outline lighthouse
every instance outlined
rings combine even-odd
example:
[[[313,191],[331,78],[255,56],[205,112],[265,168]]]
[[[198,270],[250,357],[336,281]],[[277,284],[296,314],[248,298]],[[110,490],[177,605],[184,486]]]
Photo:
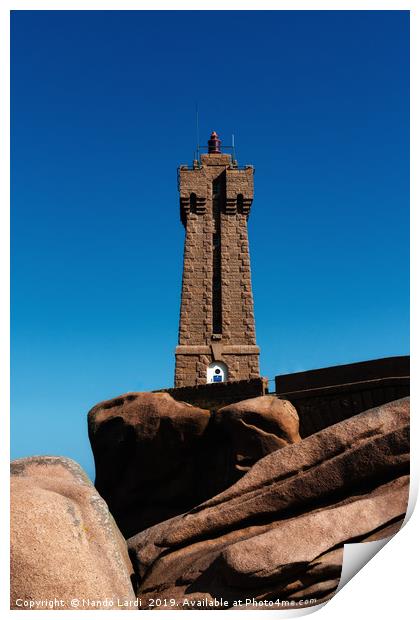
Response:
[[[180,166],[178,170],[181,221],[185,228],[185,236],[178,346],[175,351],[175,387],[181,387],[241,380],[259,377],[259,348],[256,344],[254,306],[251,283],[251,273],[248,237],[248,220],[254,195],[254,169],[252,165],[240,167],[230,154],[223,152],[222,141],[214,130],[208,141],[207,153],[198,155],[192,166]]]

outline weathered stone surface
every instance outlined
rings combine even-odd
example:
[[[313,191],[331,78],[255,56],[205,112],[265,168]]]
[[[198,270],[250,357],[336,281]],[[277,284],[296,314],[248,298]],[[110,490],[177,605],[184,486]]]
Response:
[[[96,463],[96,487],[107,503],[123,534],[128,537],[154,524],[186,511],[217,494],[238,480],[253,463],[270,452],[299,439],[297,414],[289,403],[267,396],[251,399],[222,409],[213,416],[208,411],[174,400],[168,393],[131,393],[97,405],[88,413],[89,435]]]
[[[246,400],[223,407],[216,414],[220,426],[229,440],[231,447],[232,462],[231,466],[238,471],[243,472],[248,471],[258,460],[274,451],[301,440],[299,433],[299,420],[296,410],[290,402],[271,396],[263,396]]]
[[[60,457],[42,456],[20,459],[11,463],[11,609],[27,609],[31,600],[34,609],[46,608],[46,601],[59,600],[64,602],[55,608],[72,609],[71,600],[75,598],[89,600],[111,600],[115,608],[119,603],[132,609],[136,608],[136,600],[132,586],[131,578],[133,571],[125,542],[105,504],[81,468],[72,460]]]
[[[184,260],[178,345],[176,352],[175,387],[206,385],[208,364],[212,361],[222,361],[227,365],[229,381],[246,380],[259,377],[259,352],[256,341],[247,222],[254,193],[252,167],[241,169],[232,166],[231,155],[203,154],[200,158],[200,166],[190,170],[182,166],[179,171],[179,183],[181,216],[185,229]],[[209,349],[207,353],[196,351],[201,346]]]
[[[88,414],[89,436],[95,460],[96,472],[95,486],[108,505],[122,532],[126,537],[151,525],[183,512],[209,496],[201,494],[201,473],[196,466],[200,459],[201,448],[210,418],[209,412],[175,400],[166,393],[131,393],[96,405]]]
[[[362,413],[271,454],[257,462],[247,474],[234,485],[185,514],[153,527],[133,537],[128,541],[130,553],[139,579],[138,595],[175,599],[181,607],[186,601],[214,600],[221,596],[231,604],[247,596],[258,600],[275,600],[326,599],[336,590],[341,572],[343,543],[367,540],[389,535],[398,528],[406,510],[408,495],[409,439],[409,399],[405,398]]]

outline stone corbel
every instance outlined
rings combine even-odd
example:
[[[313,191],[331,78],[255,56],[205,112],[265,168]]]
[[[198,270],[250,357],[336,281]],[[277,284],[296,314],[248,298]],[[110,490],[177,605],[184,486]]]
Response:
[[[223,344],[220,342],[213,342],[210,344],[212,355],[213,361],[222,361],[223,351]]]
[[[199,215],[203,215],[206,210],[206,197],[204,196],[195,195],[195,200],[190,199],[193,192],[190,194],[180,196],[180,200],[181,218],[185,224],[188,214],[193,212]]]

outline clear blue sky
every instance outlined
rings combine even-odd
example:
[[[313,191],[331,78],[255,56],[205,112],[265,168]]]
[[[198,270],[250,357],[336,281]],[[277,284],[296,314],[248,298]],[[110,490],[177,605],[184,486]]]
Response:
[[[408,353],[409,305],[409,13],[401,11],[171,12],[20,11],[12,13],[12,458],[43,453],[74,457],[92,476],[93,468],[86,428],[86,413],[93,404],[125,392],[172,386],[177,335],[184,230],[179,220],[176,171],[179,164],[191,162],[195,143],[195,104],[199,103],[201,144],[215,128],[227,144],[235,132],[239,162],[255,164],[255,197],[249,225],[258,342],[261,347],[261,369],[264,376],[374,358]]]

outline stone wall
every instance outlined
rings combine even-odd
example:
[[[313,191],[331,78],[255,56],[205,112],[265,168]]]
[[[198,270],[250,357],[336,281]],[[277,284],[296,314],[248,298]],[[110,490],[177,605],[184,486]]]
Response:
[[[276,393],[279,398],[290,400],[297,410],[300,420],[300,433],[303,438],[331,425],[353,416],[365,410],[408,396],[410,392],[410,356],[399,356],[301,372],[276,376]]]
[[[175,400],[186,402],[197,407],[210,410],[216,410],[226,405],[247,399],[265,395],[268,390],[268,381],[264,378],[255,378],[250,380],[232,381],[234,382],[208,384],[158,390],[160,392],[168,392]]]

